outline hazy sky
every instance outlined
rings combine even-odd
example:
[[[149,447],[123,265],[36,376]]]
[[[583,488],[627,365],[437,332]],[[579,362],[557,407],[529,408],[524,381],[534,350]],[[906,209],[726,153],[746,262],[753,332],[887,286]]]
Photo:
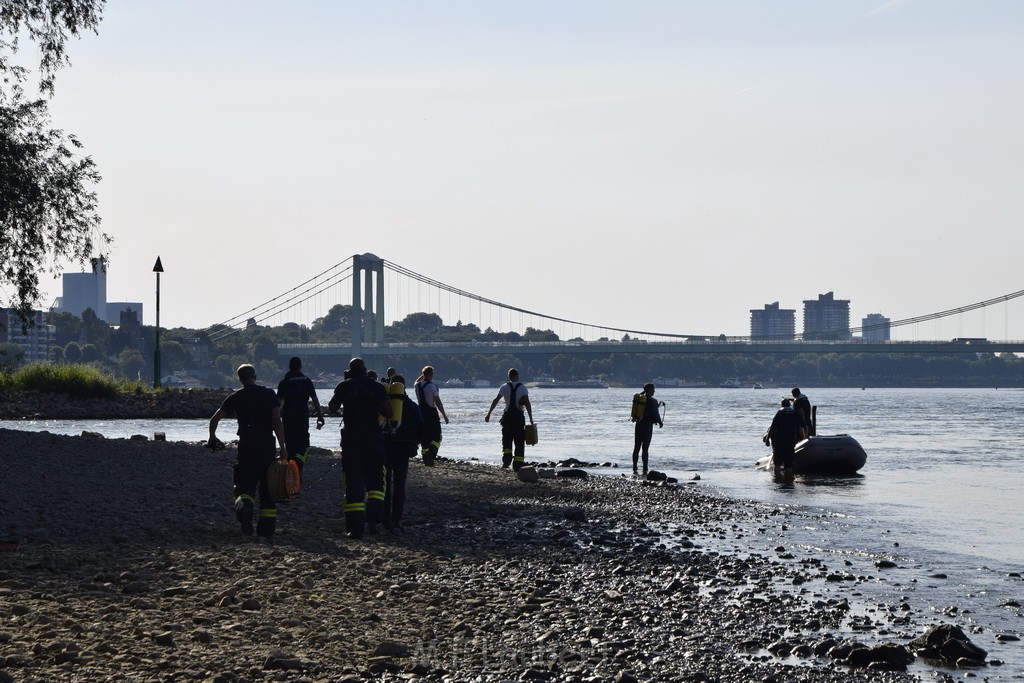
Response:
[[[462,289],[551,315],[619,327],[685,333],[748,334],[749,310],[776,301],[802,315],[802,301],[829,291],[851,302],[852,325],[874,311],[896,320],[957,307],[1024,289],[1019,262],[1024,251],[1024,2],[992,1],[578,2],[217,2],[108,2],[100,29],[69,46],[73,65],[58,76],[55,123],[80,137],[105,178],[99,189],[104,229],[114,237],[107,298],[144,301],[147,324],[153,324],[156,255],[162,257],[161,325],[206,327],[249,309],[356,253],[369,252]],[[898,338],[1024,338],[1024,300],[893,332]],[[45,279],[51,301],[61,282]]]

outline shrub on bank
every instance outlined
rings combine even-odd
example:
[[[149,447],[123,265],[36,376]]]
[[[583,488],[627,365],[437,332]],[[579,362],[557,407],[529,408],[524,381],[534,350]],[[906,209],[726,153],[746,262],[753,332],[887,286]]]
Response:
[[[34,363],[22,367],[13,373],[0,378],[0,388],[22,391],[37,391],[42,393],[61,394],[90,398],[98,398],[113,399],[125,393],[140,393],[145,389],[140,381],[117,380],[106,375],[94,367],[87,365],[71,365],[43,363]]]

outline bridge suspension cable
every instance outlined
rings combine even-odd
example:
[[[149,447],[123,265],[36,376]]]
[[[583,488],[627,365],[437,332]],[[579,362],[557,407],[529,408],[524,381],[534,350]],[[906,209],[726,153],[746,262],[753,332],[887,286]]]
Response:
[[[352,275],[352,265],[341,262],[303,282],[277,297],[271,299],[245,312],[239,314],[206,329],[212,341],[218,341],[238,332],[246,326],[249,320],[254,320],[258,323],[295,307],[350,279]],[[335,272],[339,268],[343,269],[339,272]]]
[[[888,327],[894,327],[924,322],[985,308],[992,305],[1009,301],[1024,296],[1024,289],[1009,294],[964,306],[935,313],[889,322]],[[858,328],[851,328],[850,332],[860,332],[864,330],[877,329],[885,325],[872,325]]]
[[[698,335],[689,334],[667,333],[638,330],[593,324],[545,314],[504,303],[460,289],[408,269],[395,263],[382,259],[386,267],[393,271],[432,287],[482,303],[526,315],[567,324],[629,334],[674,338],[687,338]]]

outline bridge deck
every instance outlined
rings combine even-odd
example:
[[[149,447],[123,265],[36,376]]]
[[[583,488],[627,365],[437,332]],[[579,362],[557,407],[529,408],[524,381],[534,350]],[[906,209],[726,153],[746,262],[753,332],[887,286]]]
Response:
[[[593,354],[626,353],[689,354],[759,354],[842,353],[929,354],[1024,353],[1024,341],[989,341],[982,343],[968,343],[952,341],[889,341],[885,342],[841,341],[689,341],[650,342],[630,341],[550,342],[462,342],[364,343],[357,349],[350,344],[278,344],[278,354],[284,356],[351,355],[376,356],[502,354]]]

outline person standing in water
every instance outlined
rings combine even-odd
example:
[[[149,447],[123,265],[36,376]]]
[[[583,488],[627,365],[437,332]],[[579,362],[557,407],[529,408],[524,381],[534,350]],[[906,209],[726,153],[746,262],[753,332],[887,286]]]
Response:
[[[776,413],[768,430],[763,438],[764,443],[771,446],[773,451],[773,461],[776,474],[783,473],[788,477],[793,475],[794,448],[797,442],[805,436],[806,425],[802,415],[793,408],[791,399],[783,398],[779,409]]]
[[[638,462],[642,456],[643,475],[647,475],[649,466],[649,450],[653,435],[653,428],[656,423],[662,429],[663,423],[659,410],[660,403],[654,399],[655,387],[653,383],[646,383],[643,388],[643,396],[645,396],[643,411],[639,417],[633,415],[632,419],[635,423],[635,436],[632,457],[633,471],[635,475],[638,471]]]
[[[802,393],[799,387],[794,387],[791,392],[793,397],[793,409],[800,414],[804,421],[807,436],[812,436],[815,432],[812,420],[812,408],[808,397]]]

